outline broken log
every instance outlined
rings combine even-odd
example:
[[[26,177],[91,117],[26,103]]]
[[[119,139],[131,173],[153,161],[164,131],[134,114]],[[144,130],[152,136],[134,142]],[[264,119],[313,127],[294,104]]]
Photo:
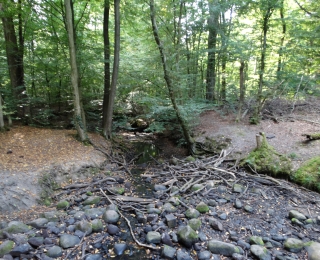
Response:
[[[311,134],[302,134],[302,136],[304,136],[309,140],[319,140],[320,138],[320,133],[315,133]]]

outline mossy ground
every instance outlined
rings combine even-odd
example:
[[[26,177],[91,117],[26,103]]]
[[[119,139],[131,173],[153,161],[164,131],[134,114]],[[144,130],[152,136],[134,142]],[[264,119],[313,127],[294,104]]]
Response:
[[[247,166],[259,173],[262,173],[274,176],[275,177],[279,177],[286,178],[290,177],[292,170],[291,160],[287,156],[280,154],[270,145],[269,145],[263,132],[262,135],[262,139],[261,146],[255,149],[243,160],[242,165]]]
[[[307,188],[320,192],[320,156],[311,159],[305,162],[298,170],[294,172],[292,176],[292,180],[296,183],[301,185]]]

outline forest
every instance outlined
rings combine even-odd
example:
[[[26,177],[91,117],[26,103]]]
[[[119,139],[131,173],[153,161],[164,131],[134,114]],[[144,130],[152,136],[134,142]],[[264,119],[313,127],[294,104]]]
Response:
[[[320,96],[319,79],[320,52],[319,48],[320,16],[317,1],[291,0],[263,0],[259,1],[179,0],[164,1],[150,0],[125,1],[19,0],[7,0],[0,2],[0,14],[2,23],[0,37],[0,129],[4,129],[17,121],[30,125],[61,128],[76,127],[81,142],[87,139],[86,131],[97,131],[110,139],[114,130],[138,128],[150,132],[163,132],[176,122],[190,151],[195,150],[192,129],[200,112],[210,107],[226,107],[238,115],[236,120],[242,120],[244,114],[250,113],[250,123],[258,124],[261,118],[261,112],[266,101],[278,98],[287,100],[306,99]]]
[[[174,259],[178,260],[243,259],[299,259],[320,260],[320,130],[320,0],[115,0],[0,0],[0,258],[7,259]]]

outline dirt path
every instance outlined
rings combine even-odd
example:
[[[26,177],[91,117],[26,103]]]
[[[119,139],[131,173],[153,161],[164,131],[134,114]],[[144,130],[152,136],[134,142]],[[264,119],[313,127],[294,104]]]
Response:
[[[48,173],[54,173],[59,181],[72,182],[84,177],[76,174],[82,167],[98,167],[106,158],[91,146],[86,146],[76,140],[74,130],[63,130],[43,129],[26,126],[13,127],[9,132],[0,133],[0,174],[1,172],[0,185],[1,192],[0,201],[0,212],[24,209],[36,205],[40,190],[38,180],[41,175]],[[101,142],[99,134],[91,134],[89,137],[97,142]]]
[[[248,119],[243,120],[243,122],[235,123],[235,114],[227,115],[223,115],[222,113],[211,110],[202,114],[200,118],[200,124],[196,130],[199,136],[196,141],[201,141],[206,137],[215,138],[219,137],[230,138],[231,142],[229,149],[233,149],[232,156],[235,158],[244,158],[251,150],[255,148],[256,144],[255,136],[260,132],[265,132],[269,143],[279,152],[287,155],[292,158],[294,169],[298,168],[303,162],[315,156],[320,156],[320,140],[306,142],[306,138],[302,136],[302,134],[320,132],[320,116],[314,115],[313,120],[305,121],[302,115],[294,115],[289,119],[279,117],[278,123],[276,123],[272,120],[262,120],[259,125],[252,125],[248,123]],[[317,122],[313,124],[311,121]],[[300,119],[294,119],[295,118],[302,118]]]

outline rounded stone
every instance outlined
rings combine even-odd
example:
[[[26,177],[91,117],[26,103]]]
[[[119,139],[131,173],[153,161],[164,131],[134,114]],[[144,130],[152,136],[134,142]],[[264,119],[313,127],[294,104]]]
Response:
[[[47,256],[48,256],[52,258],[56,258],[62,256],[62,254],[63,252],[61,247],[57,246],[52,246],[54,247],[49,248],[47,252]]]
[[[120,217],[118,213],[116,212],[118,211],[112,210],[106,210],[103,215],[102,217],[105,222],[108,223],[117,223]]]

